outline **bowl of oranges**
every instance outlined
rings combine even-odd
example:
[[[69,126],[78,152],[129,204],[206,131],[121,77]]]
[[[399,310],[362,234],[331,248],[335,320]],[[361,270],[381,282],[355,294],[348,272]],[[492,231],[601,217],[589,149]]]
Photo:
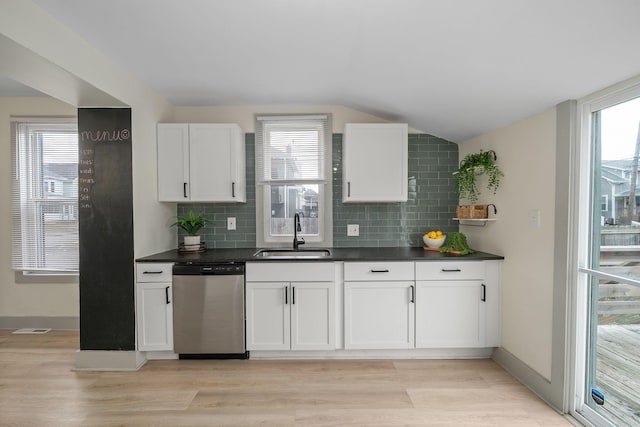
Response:
[[[425,245],[429,248],[440,248],[444,244],[446,237],[442,232],[443,231],[431,231],[423,235],[423,241]]]

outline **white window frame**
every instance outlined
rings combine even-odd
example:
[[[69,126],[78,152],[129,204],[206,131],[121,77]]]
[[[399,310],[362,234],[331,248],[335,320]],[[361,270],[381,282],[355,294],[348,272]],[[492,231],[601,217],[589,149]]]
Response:
[[[46,130],[60,128],[66,131],[69,125],[77,126],[77,118],[73,117],[11,117],[12,137],[12,187],[12,226],[13,230],[12,255],[12,267],[16,273],[16,282],[23,283],[40,283],[44,278],[47,282],[58,283],[68,282],[76,283],[79,272],[79,265],[74,269],[53,270],[44,268],[32,267],[22,262],[23,257],[29,257],[33,256],[31,249],[35,248],[33,241],[38,240],[30,226],[23,224],[21,220],[23,213],[18,214],[13,205],[20,200],[19,189],[21,185],[19,180],[20,168],[26,166],[18,160],[19,153],[17,135],[17,123],[27,123]],[[50,185],[43,186],[42,190],[45,194]],[[26,149],[33,151],[34,147],[30,146]],[[31,158],[31,162],[35,162],[37,158]],[[77,216],[78,210],[76,205],[75,211]],[[26,241],[27,248],[22,244]],[[41,168],[41,162],[37,169]]]
[[[607,274],[590,268],[592,214],[594,214],[591,190],[591,182],[593,175],[591,168],[592,160],[592,113],[640,96],[640,76],[590,95],[578,101],[578,116],[572,170],[573,186],[572,209],[576,214],[570,227],[573,231],[570,235],[570,252],[573,266],[570,279],[571,311],[572,315],[571,352],[566,364],[567,370],[572,378],[569,405],[571,415],[586,425],[609,426],[609,423],[585,403],[586,368],[588,363],[586,350],[589,338],[589,332],[586,327],[589,319],[589,297],[588,288],[590,277],[603,277]],[[624,283],[629,278],[612,276],[608,278]]]
[[[333,242],[332,206],[333,202],[332,187],[333,180],[332,165],[332,127],[330,114],[302,114],[298,115],[285,114],[281,115],[256,115],[256,148],[255,152],[256,160],[256,247],[283,247],[292,246],[293,235],[274,236],[270,234],[271,226],[271,185],[318,184],[318,201],[319,205],[318,216],[318,235],[297,234],[305,239],[305,245],[301,247],[331,247]],[[258,169],[259,157],[263,154],[259,153],[258,129],[263,126],[262,121],[276,120],[280,119],[307,121],[326,116],[327,123],[322,136],[324,148],[323,180],[282,180],[264,183],[259,183]]]

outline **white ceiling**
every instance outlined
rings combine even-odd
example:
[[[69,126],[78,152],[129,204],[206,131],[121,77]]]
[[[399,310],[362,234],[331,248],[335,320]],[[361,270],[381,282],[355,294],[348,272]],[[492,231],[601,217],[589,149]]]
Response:
[[[410,123],[410,127],[458,142],[544,110],[567,99],[575,99],[640,73],[640,0],[226,0],[34,0],[40,6],[176,105],[339,104],[392,120]]]

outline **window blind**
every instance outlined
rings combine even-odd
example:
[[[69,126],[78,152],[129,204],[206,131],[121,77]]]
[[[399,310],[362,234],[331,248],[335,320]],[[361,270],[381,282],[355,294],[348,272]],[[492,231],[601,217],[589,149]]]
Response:
[[[79,250],[78,227],[78,146],[77,123],[67,120],[57,120],[14,118],[11,123],[12,137],[12,269],[33,274],[72,274],[78,272]]]
[[[330,118],[326,115],[303,115],[299,116],[256,116],[256,183],[260,185],[277,183],[281,184],[292,183],[327,183],[325,162],[326,150],[325,138],[330,134],[328,127]]]

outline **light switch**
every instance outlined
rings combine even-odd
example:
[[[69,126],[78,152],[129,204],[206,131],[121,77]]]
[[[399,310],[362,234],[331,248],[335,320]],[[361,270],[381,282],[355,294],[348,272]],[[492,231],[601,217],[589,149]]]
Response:
[[[234,217],[227,217],[227,230],[236,230],[236,218]]]
[[[347,236],[350,236],[355,237],[359,236],[359,224],[348,224],[347,227]]]

